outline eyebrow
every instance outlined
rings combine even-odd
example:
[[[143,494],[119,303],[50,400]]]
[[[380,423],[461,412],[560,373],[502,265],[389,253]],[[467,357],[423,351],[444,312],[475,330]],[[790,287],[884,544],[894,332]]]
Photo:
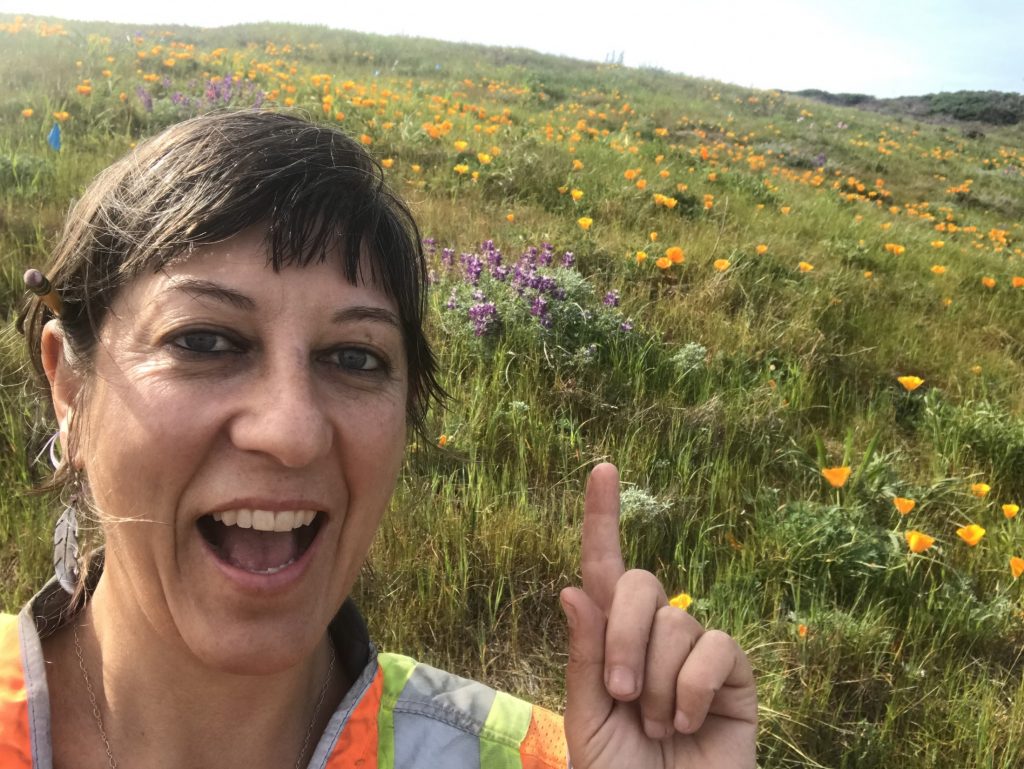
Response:
[[[193,298],[208,298],[229,304],[243,310],[252,311],[256,309],[256,304],[251,298],[240,292],[210,281],[191,278],[182,278],[173,281],[169,290],[184,292]]]
[[[183,292],[194,298],[210,298],[247,311],[255,311],[257,307],[256,302],[244,293],[224,286],[215,282],[193,278],[180,278],[172,283],[169,290]],[[383,308],[359,305],[342,309],[332,315],[332,322],[338,324],[357,321],[368,321],[381,322],[392,326],[401,331],[402,327],[398,316],[390,310]]]
[[[340,310],[332,316],[332,322],[339,323],[366,320],[386,323],[401,331],[401,324],[397,316],[389,310],[383,308],[364,306],[355,306]]]

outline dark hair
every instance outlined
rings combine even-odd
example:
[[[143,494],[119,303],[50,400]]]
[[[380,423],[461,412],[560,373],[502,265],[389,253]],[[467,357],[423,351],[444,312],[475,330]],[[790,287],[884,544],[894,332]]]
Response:
[[[357,142],[337,130],[287,114],[253,110],[207,114],[173,125],[100,173],[70,212],[47,274],[62,303],[60,318],[71,363],[88,370],[102,323],[119,290],[140,274],[157,270],[197,246],[225,240],[256,224],[267,227],[268,263],[275,269],[335,258],[340,246],[343,273],[351,283],[361,279],[382,289],[398,306],[409,373],[407,420],[421,434],[429,402],[444,395],[436,379],[436,362],[422,329],[426,304],[426,269],[417,226],[406,204],[386,186],[380,165]],[[41,361],[41,329],[53,315],[40,300],[32,296],[20,319],[41,386],[48,388]]]

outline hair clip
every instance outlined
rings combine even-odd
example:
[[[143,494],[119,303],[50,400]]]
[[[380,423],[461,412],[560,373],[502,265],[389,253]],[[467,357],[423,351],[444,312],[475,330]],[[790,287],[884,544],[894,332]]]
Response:
[[[33,267],[25,272],[23,278],[26,288],[39,297],[44,304],[58,317],[61,315],[61,301],[59,295],[45,275]]]

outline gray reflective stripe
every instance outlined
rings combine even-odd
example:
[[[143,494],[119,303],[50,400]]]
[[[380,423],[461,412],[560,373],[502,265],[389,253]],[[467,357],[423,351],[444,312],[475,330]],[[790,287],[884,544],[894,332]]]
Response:
[[[394,705],[395,743],[395,769],[426,769],[437,766],[437,756],[443,756],[445,769],[479,768],[481,764],[479,737],[486,723],[495,699],[495,691],[485,685],[421,664],[417,664]]]
[[[479,738],[457,726],[417,713],[406,712],[396,709],[394,716],[395,740],[395,769],[474,769],[481,767]]]
[[[30,604],[20,612],[18,622],[22,664],[26,689],[33,769],[52,769],[52,745],[51,716],[46,675],[46,665]]]

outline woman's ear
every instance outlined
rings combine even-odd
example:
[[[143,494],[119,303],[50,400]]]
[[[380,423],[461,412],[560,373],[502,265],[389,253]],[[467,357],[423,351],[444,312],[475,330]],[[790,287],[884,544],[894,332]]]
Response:
[[[49,383],[54,410],[60,433],[61,449],[66,452],[69,447],[70,427],[77,398],[81,384],[79,375],[74,371],[69,361],[69,356],[65,350],[66,340],[59,321],[54,319],[47,322],[43,329],[41,344],[41,357],[44,370]]]

